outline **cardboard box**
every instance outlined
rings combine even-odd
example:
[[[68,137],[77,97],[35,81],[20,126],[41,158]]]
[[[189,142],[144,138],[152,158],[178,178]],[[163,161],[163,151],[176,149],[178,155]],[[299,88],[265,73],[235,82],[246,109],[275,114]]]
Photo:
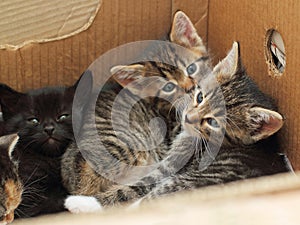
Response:
[[[240,41],[242,58],[249,74],[258,84],[261,89],[278,101],[279,110],[285,117],[285,124],[279,133],[281,146],[281,150],[287,153],[290,160],[295,170],[300,170],[300,154],[298,150],[300,146],[299,130],[300,126],[300,120],[298,115],[300,106],[300,101],[298,97],[300,94],[300,85],[298,75],[298,60],[300,56],[300,39],[297,31],[300,28],[299,21],[300,1],[283,1],[277,0],[273,1],[261,0],[249,1],[227,0],[209,0],[209,6],[208,35],[208,43],[209,47],[215,56],[216,61],[225,56],[226,52],[234,39]],[[284,41],[286,56],[286,68],[282,76],[274,76],[269,74],[268,64],[265,57],[265,38],[269,29],[276,29],[281,35]]]
[[[300,79],[297,75],[300,55],[299,21],[300,1],[260,0],[247,1],[231,0],[190,0],[186,1],[178,0],[100,0],[52,1],[32,0],[24,1],[13,0],[0,2],[0,77],[0,81],[5,83],[19,90],[25,90],[50,85],[72,84],[79,76],[95,59],[109,50],[125,43],[141,40],[153,40],[160,39],[168,34],[173,14],[178,10],[182,10],[189,16],[211,51],[215,63],[226,55],[234,40],[240,41],[242,58],[248,72],[258,84],[263,91],[269,94],[278,101],[279,110],[285,117],[285,124],[279,133],[282,152],[286,152],[295,170],[300,170],[300,154],[297,150],[300,146],[300,135],[298,110],[300,106]],[[273,74],[269,67],[270,63],[266,58],[266,37],[269,29],[276,29],[281,35],[284,42],[286,61],[286,68],[281,76]],[[55,215],[49,220],[45,219],[36,220],[37,224],[52,224],[55,217],[58,225],[62,217]],[[147,212],[149,221],[153,221],[156,210],[150,207]],[[275,179],[272,184],[276,186],[290,183],[283,179]],[[293,188],[298,187],[299,176],[290,177]],[[80,217],[63,218],[64,224],[72,223]],[[107,221],[116,222],[111,214],[105,217]],[[199,210],[209,210],[214,208],[210,207],[200,206]],[[196,204],[197,199],[188,198],[192,204]],[[231,193],[227,199],[235,199],[235,195]],[[174,216],[182,210],[176,207],[177,213],[168,214]],[[222,200],[216,200],[216,204],[225,204]],[[272,189],[268,189],[263,193],[272,193]],[[16,224],[23,224],[27,221],[17,221]],[[29,220],[27,224],[33,224],[35,220]],[[281,191],[291,189],[282,187]],[[255,187],[263,188],[264,184]],[[294,196],[300,193],[293,192]],[[250,180],[249,186],[253,185]],[[189,205],[185,202],[184,206]]]
[[[54,224],[59,225],[80,225],[84,224],[93,225],[112,225],[116,224],[125,225],[152,225],[156,224],[167,225],[221,225],[241,224],[246,225],[261,224],[266,225],[299,224],[299,214],[298,210],[300,190],[300,176],[278,175],[268,179],[262,178],[251,180],[240,181],[222,186],[217,186],[205,188],[158,199],[148,203],[137,209],[114,208],[106,211],[97,213],[76,215],[76,214],[63,213],[43,216],[35,218],[16,220],[12,225],[50,225]]]
[[[179,9],[185,11],[189,16],[211,51],[215,62],[223,58],[234,40],[240,41],[243,61],[248,71],[263,91],[269,94],[278,101],[279,110],[286,118],[285,125],[279,134],[282,151],[286,152],[295,170],[300,169],[300,154],[295,150],[300,147],[298,110],[300,103],[297,97],[300,93],[300,85],[297,81],[297,66],[300,48],[297,44],[299,39],[297,32],[299,25],[297,21],[300,3],[296,1],[283,2],[278,0],[272,1],[251,1],[225,0],[221,2],[217,0],[196,0],[182,1],[178,0],[168,1],[149,0],[143,1],[134,0],[124,1],[116,0],[66,1],[62,3],[54,0],[53,4],[32,0],[20,5],[18,0],[12,0],[8,6],[0,4],[1,9],[8,7],[7,13],[2,16],[6,20],[0,20],[0,81],[20,90],[35,88],[47,85],[72,84],[78,77],[95,59],[111,49],[126,43],[141,40],[155,40],[166,36],[169,30],[173,14]],[[282,36],[285,44],[287,65],[283,75],[279,77],[270,76],[265,57],[265,40],[268,29],[276,29]],[[57,19],[46,23],[44,17]],[[14,41],[6,37],[18,37]],[[44,29],[47,25],[51,28]],[[36,16],[36,11],[40,12]],[[59,26],[54,26],[55,22]],[[34,28],[30,27],[35,24]]]

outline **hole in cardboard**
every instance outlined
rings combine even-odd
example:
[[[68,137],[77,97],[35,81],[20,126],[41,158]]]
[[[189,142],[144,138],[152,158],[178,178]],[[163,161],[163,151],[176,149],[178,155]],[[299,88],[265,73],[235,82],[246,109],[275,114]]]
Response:
[[[286,65],[286,59],[284,42],[280,33],[274,29],[271,29],[267,31],[265,42],[266,40],[265,47],[265,54],[268,66],[269,71],[269,75],[276,77],[281,76],[283,73],[285,69]]]

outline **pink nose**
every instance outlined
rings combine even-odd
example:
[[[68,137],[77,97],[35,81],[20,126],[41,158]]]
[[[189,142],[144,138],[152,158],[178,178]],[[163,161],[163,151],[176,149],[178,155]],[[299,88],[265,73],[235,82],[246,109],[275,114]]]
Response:
[[[196,112],[190,111],[186,114],[185,118],[185,122],[191,124],[193,124],[199,122],[200,119],[198,113]]]

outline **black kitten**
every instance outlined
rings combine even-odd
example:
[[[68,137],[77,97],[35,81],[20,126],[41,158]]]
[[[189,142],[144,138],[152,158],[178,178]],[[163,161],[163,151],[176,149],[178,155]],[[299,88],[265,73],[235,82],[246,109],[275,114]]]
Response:
[[[22,201],[16,212],[18,213],[17,217],[28,217],[46,213],[52,213],[64,210],[63,204],[63,200],[66,196],[67,192],[61,184],[60,167],[60,158],[69,144],[73,140],[72,117],[72,107],[73,99],[78,82],[70,87],[47,87],[22,93],[16,91],[4,84],[0,84],[0,100],[6,132],[10,133],[14,132],[18,132],[20,138],[18,143],[14,152],[15,157],[19,160],[19,174],[24,186],[24,193],[22,197]]]

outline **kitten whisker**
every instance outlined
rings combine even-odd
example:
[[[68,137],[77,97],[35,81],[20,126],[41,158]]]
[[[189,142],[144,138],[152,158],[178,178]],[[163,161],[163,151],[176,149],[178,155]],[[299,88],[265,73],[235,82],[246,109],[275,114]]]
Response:
[[[190,99],[188,99],[186,95],[184,95],[175,100],[173,104],[172,104],[170,109],[168,115],[171,113],[171,110],[174,106],[176,110],[176,121],[180,122],[181,120],[182,114],[184,110],[188,105],[190,103]]]
[[[27,150],[30,145],[36,142],[34,138],[33,140],[32,140],[25,145],[23,149],[24,149],[24,152]]]
[[[206,149],[208,154],[211,159],[214,159],[214,156],[213,155],[210,147],[207,140],[204,138],[203,137],[203,141],[205,148]]]
[[[201,139],[201,140],[204,145],[205,149],[206,149],[209,156],[210,157],[213,159],[214,157],[212,154],[212,152],[208,143],[208,142],[201,132],[194,127],[193,126],[193,130],[198,134]]]
[[[37,165],[31,174],[26,180],[27,181],[23,182],[23,186],[26,186],[28,181],[31,179],[34,174],[34,172],[35,174],[38,168],[38,165]]]
[[[18,208],[15,210],[16,216],[17,214],[19,218],[20,217],[29,218],[30,216]]]
[[[200,139],[196,137],[194,137],[194,141],[196,142],[195,152],[196,160],[199,164],[200,162],[200,153],[202,157],[203,152],[202,151],[202,137],[200,137]],[[200,145],[200,149],[199,147]]]

